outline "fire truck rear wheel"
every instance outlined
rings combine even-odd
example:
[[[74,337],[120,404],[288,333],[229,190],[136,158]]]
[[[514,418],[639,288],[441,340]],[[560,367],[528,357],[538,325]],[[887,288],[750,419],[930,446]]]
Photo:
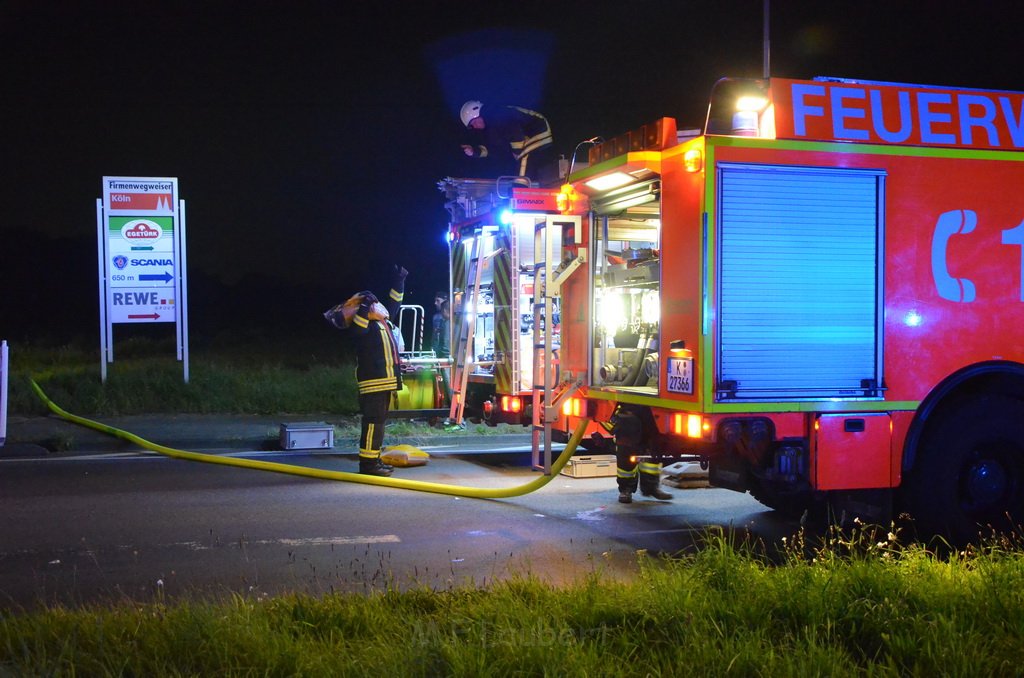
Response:
[[[917,453],[915,466],[908,475],[901,493],[903,508],[913,519],[920,536],[940,535],[954,546],[961,546],[991,532],[1012,530],[1024,520],[1024,402],[1005,396],[976,397],[939,412],[935,423],[926,430]]]

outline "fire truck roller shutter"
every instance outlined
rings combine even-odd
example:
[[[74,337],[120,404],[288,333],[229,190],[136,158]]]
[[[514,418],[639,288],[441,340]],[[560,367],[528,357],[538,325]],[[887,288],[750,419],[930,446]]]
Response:
[[[864,390],[880,382],[881,291],[881,257],[884,171],[724,163],[719,165],[720,293],[718,382],[733,387],[719,389],[722,398],[787,400],[865,395]]]

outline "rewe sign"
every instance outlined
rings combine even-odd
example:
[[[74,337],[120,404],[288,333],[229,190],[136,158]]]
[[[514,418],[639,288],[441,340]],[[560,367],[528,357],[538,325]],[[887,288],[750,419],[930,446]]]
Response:
[[[97,201],[101,338],[101,373],[105,382],[107,363],[113,362],[112,325],[120,323],[175,323],[177,338],[177,358],[184,363],[185,381],[188,380],[184,202],[178,199],[177,178],[103,177],[103,199]]]

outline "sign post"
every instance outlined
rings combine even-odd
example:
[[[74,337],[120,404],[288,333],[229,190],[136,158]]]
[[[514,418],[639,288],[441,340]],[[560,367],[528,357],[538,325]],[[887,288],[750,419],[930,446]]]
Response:
[[[0,341],[0,447],[4,446],[6,440],[7,420],[8,384],[9,360],[8,345],[6,341]]]
[[[101,378],[105,383],[107,364],[113,362],[113,323],[176,323],[177,359],[183,363],[185,383],[189,380],[186,294],[187,278],[184,263],[185,225],[184,217],[185,202],[178,199],[177,178],[103,177],[103,199],[97,201],[101,342]]]

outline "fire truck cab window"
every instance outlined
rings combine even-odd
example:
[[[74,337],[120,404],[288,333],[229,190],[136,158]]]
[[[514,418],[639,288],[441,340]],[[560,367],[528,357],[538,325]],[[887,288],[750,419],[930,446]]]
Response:
[[[658,345],[660,325],[660,209],[658,181],[651,181],[624,195],[620,194],[606,200],[594,200],[594,266],[593,353],[592,386],[646,393],[658,393]]]

